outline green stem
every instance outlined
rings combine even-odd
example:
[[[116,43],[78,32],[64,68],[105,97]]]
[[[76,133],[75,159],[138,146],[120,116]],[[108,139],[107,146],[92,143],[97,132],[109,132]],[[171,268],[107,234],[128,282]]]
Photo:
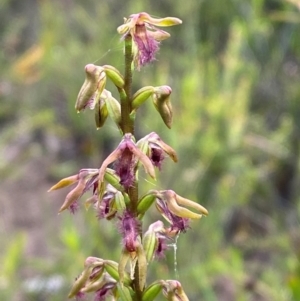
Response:
[[[132,64],[133,60],[132,47],[132,36],[128,34],[125,38],[125,71],[124,78],[125,82],[124,89],[125,93],[120,93],[121,101],[121,126],[123,133],[130,133],[134,136],[134,119],[130,118],[131,107],[132,95]],[[130,199],[131,205],[129,209],[134,216],[137,217],[138,191],[138,181],[135,181],[134,185],[128,190],[128,194]],[[137,301],[142,301],[142,291],[140,291],[138,261],[135,268],[134,276],[134,280],[133,287],[135,291],[136,298],[134,299]],[[140,235],[142,235],[142,229],[140,229]]]
[[[132,39],[131,35],[126,35],[125,40],[125,83],[124,88],[126,95],[125,97],[121,97],[121,125],[123,133],[132,133],[134,136],[134,124],[130,117],[131,108],[132,88],[132,70],[131,68],[133,59],[132,48]]]

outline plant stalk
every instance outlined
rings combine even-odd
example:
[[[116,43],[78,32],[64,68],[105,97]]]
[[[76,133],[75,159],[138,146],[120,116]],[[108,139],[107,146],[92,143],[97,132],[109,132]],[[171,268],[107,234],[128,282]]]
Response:
[[[129,33],[125,38],[125,67],[124,78],[125,82],[124,89],[126,95],[121,95],[121,126],[123,134],[128,133],[134,134],[134,119],[130,118],[131,107],[132,95],[132,64],[133,60],[132,47],[132,37]],[[138,183],[137,178],[132,187],[128,188],[128,193],[130,200],[131,205],[130,210],[133,216],[137,217],[138,193]],[[140,288],[139,280],[139,276],[138,261],[135,267],[133,288],[136,294],[134,295],[136,296],[135,301],[142,301],[142,292]],[[142,235],[142,226],[139,230],[141,237]]]
[[[123,134],[128,133],[130,133],[134,135],[134,123],[132,119],[131,121],[130,114],[131,110],[132,90],[132,67],[131,69],[133,59],[132,48],[132,37],[129,33],[125,38],[125,72],[124,76],[125,82],[124,88],[126,95],[125,97],[121,97],[121,126],[123,133]]]

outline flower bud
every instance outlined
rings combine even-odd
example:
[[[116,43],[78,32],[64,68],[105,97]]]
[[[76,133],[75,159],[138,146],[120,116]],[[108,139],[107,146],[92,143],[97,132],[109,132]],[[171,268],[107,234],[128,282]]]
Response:
[[[140,215],[144,215],[144,214],[151,206],[155,201],[156,200],[156,196],[154,192],[155,191],[150,191],[140,199],[138,203],[137,210],[138,214]]]
[[[76,280],[71,289],[68,295],[68,298],[72,298],[77,295],[77,294],[84,286],[89,277],[91,272],[93,268],[93,266],[91,265],[86,267],[85,268],[82,273]]]
[[[180,282],[176,280],[165,280],[163,284],[163,294],[166,298],[167,300],[178,301],[189,301],[188,297],[186,295],[182,287]]]
[[[110,275],[112,277],[117,281],[121,280],[120,279],[119,273],[118,268],[119,270],[119,265],[118,263],[111,260],[105,260],[104,263],[104,267],[105,269]],[[129,285],[132,282],[127,272],[125,271],[124,270],[123,277],[123,282],[125,285]]]
[[[143,246],[145,253],[145,257],[146,255],[147,262],[150,262],[152,259],[154,255],[157,243],[156,235],[154,231],[147,231],[144,236],[143,239]]]
[[[108,112],[109,115],[116,124],[119,128],[120,127],[121,117],[121,107],[119,102],[113,97],[109,91],[105,90],[105,99],[106,105]]]
[[[105,101],[100,98],[96,103],[95,106],[95,121],[97,129],[100,129],[104,124],[108,116],[108,112],[107,107]]]
[[[166,86],[155,87],[155,92],[153,95],[153,102],[155,107],[161,116],[164,122],[168,128],[171,128],[173,115],[171,102],[170,101],[170,95],[172,91],[170,87]]]
[[[128,194],[124,192],[123,191],[123,195],[126,206],[129,206],[130,202],[131,202]]]
[[[119,283],[117,285],[117,289],[121,300],[124,301],[131,301],[133,300],[131,295],[130,292],[129,288]]]
[[[121,214],[126,210],[126,206],[123,194],[121,192],[117,192],[115,195],[115,205],[117,210],[119,214]]]
[[[164,225],[162,221],[156,221],[150,225],[143,237],[143,245],[147,260],[147,262],[150,262],[154,257],[154,255],[158,257],[162,257],[164,255],[164,251],[167,249],[166,238],[167,240],[166,231]]]
[[[75,105],[75,109],[79,112],[88,106],[93,108],[95,104],[94,102],[96,98],[100,96],[105,86],[106,82],[106,76],[104,72],[103,73],[103,68],[92,64],[85,65],[86,78],[84,83],[77,97]]]
[[[142,297],[142,301],[153,301],[161,291],[162,289],[162,282],[163,281],[159,280],[157,281],[156,281],[147,287],[144,291]]]
[[[131,104],[132,110],[135,110],[147,100],[154,92],[154,87],[150,86],[146,86],[140,89],[134,94],[132,98],[132,102]]]
[[[123,88],[124,86],[124,79],[120,72],[114,67],[110,65],[104,65],[103,68],[107,76],[115,85],[115,86],[119,88]]]
[[[84,267],[93,266],[93,267],[99,264],[99,265],[103,264],[103,259],[96,257],[90,256],[88,257],[87,257],[84,263]]]
[[[119,191],[123,191],[124,189],[124,188],[120,183],[120,177],[116,174],[115,170],[108,168],[107,167],[104,176],[105,181],[106,181]]]

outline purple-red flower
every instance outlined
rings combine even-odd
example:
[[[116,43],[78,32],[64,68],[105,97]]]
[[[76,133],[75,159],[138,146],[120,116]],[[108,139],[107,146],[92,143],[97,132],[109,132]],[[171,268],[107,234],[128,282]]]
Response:
[[[103,163],[99,171],[99,180],[103,181],[104,176],[107,166],[112,163],[115,162],[114,166],[116,173],[120,178],[120,184],[124,186],[125,189],[127,189],[133,185],[135,178],[136,166],[139,161],[143,164],[146,172],[153,178],[155,178],[155,174],[154,167],[151,161],[136,145],[133,140],[133,135],[129,133],[124,135],[124,137],[117,148],[109,155]]]
[[[63,179],[49,189],[48,192],[55,190],[77,183],[77,186],[68,193],[63,204],[58,212],[60,213],[68,208],[72,213],[75,213],[79,206],[78,201],[84,193],[91,189],[95,192],[98,186],[98,179],[99,169],[81,169],[78,174]]]
[[[162,215],[171,225],[171,227],[169,231],[169,235],[176,234],[180,232],[184,232],[189,226],[189,219],[198,219],[202,217],[202,215],[208,215],[208,211],[204,207],[199,204],[187,199],[180,196],[171,190],[165,190],[163,191],[157,191],[155,195],[156,195],[156,208]],[[192,207],[200,213],[196,213],[182,206]]]
[[[162,199],[158,198],[156,202],[156,207],[158,210],[163,216],[171,225],[171,226],[168,232],[170,236],[175,235],[180,232],[185,232],[189,227],[189,218],[184,218],[174,214],[168,207],[166,202]]]
[[[175,162],[179,161],[178,160],[176,153],[173,148],[172,148],[163,141],[159,136],[159,135],[154,132],[152,132],[137,142],[138,147],[143,150],[150,159],[153,165],[158,168],[161,169],[162,163],[164,159],[166,154]]]
[[[116,289],[117,281],[110,273],[116,276],[118,265],[116,262],[110,261],[104,261],[103,259],[94,257],[89,257],[85,260],[84,269],[80,276],[76,278],[76,279],[69,293],[68,297],[71,298],[75,297],[77,300],[81,300],[85,295],[89,293],[94,293],[94,301],[102,301],[106,300],[107,296],[116,294]]]
[[[124,36],[131,35],[133,39],[135,47],[134,52],[133,50],[135,67],[139,70],[141,66],[143,66],[155,60],[155,56],[159,48],[159,42],[169,37],[171,35],[164,31],[157,28],[156,26],[164,27],[169,26],[177,25],[183,23],[180,19],[171,17],[163,18],[152,18],[149,14],[145,12],[140,12],[142,13],[133,14],[127,19],[125,19],[125,23],[117,28],[118,32]]]

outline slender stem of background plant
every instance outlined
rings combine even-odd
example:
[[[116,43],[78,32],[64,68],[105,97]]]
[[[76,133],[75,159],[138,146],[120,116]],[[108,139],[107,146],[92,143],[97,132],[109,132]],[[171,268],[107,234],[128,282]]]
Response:
[[[121,123],[123,133],[130,133],[134,134],[134,126],[133,122],[130,117],[131,108],[132,88],[132,70],[131,68],[133,59],[132,48],[132,36],[130,35],[126,35],[125,40],[125,82],[124,89],[127,97],[125,99],[121,98]]]
[[[132,95],[132,64],[133,60],[132,47],[132,35],[126,35],[125,40],[125,72],[124,76],[125,82],[124,88],[126,95],[124,98],[124,94],[120,94],[121,98],[121,126],[123,133],[130,133],[134,135],[134,121],[130,118]],[[137,217],[138,192],[138,181],[136,180],[133,186],[129,188],[128,192],[130,200],[131,205],[129,209],[134,216]],[[138,261],[135,268],[134,276],[134,280],[135,300],[138,301],[142,300],[142,292],[140,289],[139,280],[139,276]],[[142,229],[139,229],[140,235],[142,235]]]

